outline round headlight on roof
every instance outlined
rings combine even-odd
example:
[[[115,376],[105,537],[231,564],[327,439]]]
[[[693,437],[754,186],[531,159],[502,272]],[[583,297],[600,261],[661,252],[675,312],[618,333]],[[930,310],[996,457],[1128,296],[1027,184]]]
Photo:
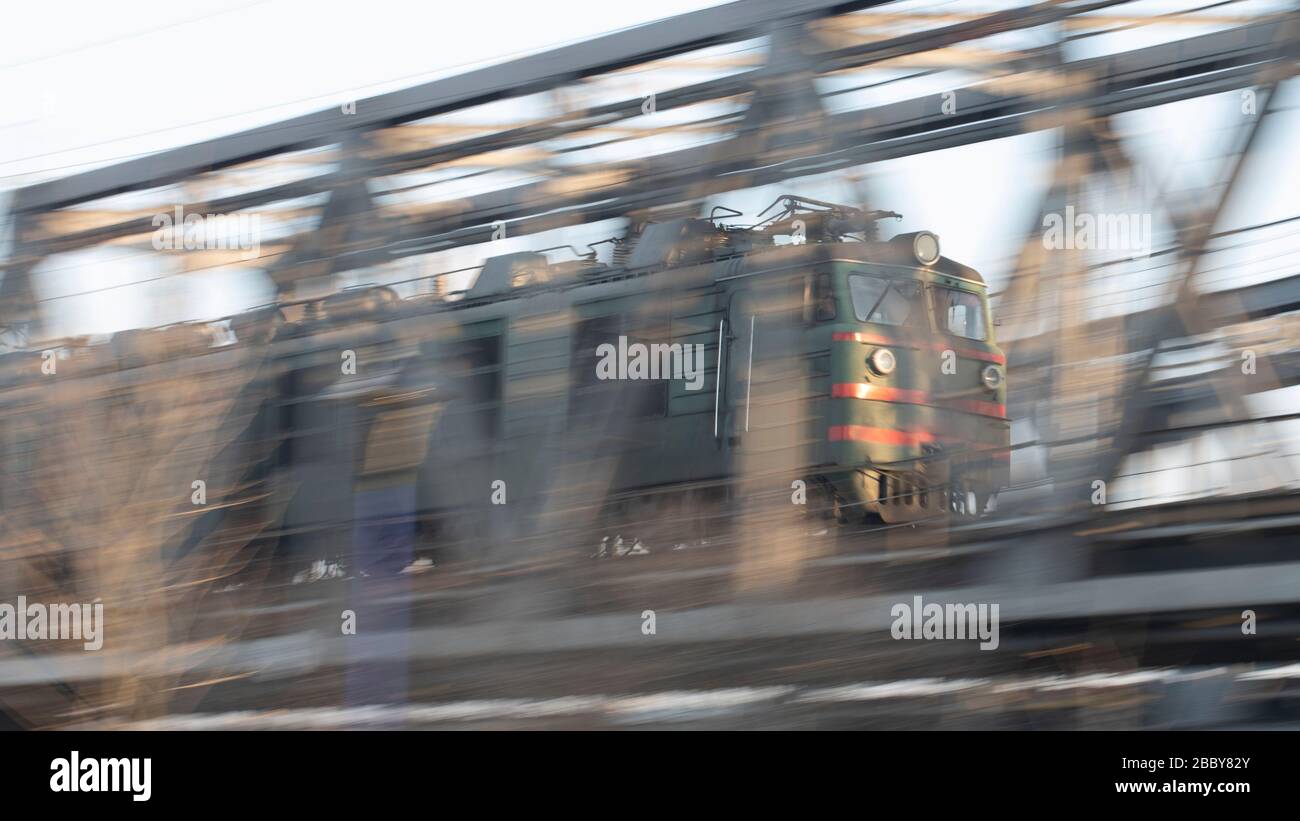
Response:
[[[939,238],[934,233],[926,231],[916,232],[913,241],[913,252],[917,260],[924,265],[930,265],[938,261],[940,257],[940,249]]]

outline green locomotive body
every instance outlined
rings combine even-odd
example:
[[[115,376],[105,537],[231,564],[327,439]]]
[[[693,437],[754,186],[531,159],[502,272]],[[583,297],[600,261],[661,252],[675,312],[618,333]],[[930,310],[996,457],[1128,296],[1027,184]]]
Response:
[[[488,292],[471,292],[437,317],[452,326],[429,356],[461,358],[472,385],[459,402],[479,416],[429,457],[442,463],[436,472],[455,481],[432,481],[422,506],[444,508],[466,487],[485,488],[493,477],[503,477],[540,511],[544,493],[575,478],[559,478],[561,462],[604,465],[599,491],[609,497],[710,483],[735,489],[739,474],[770,474],[772,488],[788,487],[793,476],[820,490],[843,521],[872,514],[890,522],[980,512],[1008,478],[1009,423],[1005,411],[1005,358],[994,340],[985,284],[975,271],[937,255],[937,239],[926,233],[884,241],[811,241],[776,245],[769,236],[732,236],[705,220],[680,220],[645,230],[641,244],[657,232],[660,243],[619,267],[547,264],[542,256],[511,255]],[[641,381],[601,382],[597,350],[628,345],[699,346],[699,373]],[[917,259],[917,242],[932,242],[932,260]]]
[[[584,543],[590,529],[630,518],[641,522],[736,521],[737,507],[764,495],[803,502],[791,488],[804,484],[808,509],[832,510],[842,521],[872,516],[891,522],[979,514],[1008,479],[1009,422],[1005,412],[1005,360],[994,339],[985,286],[977,272],[939,255],[937,238],[924,232],[876,242],[868,214],[838,206],[809,210],[794,198],[777,223],[735,229],[697,218],[638,225],[604,266],[593,257],[557,263],[538,252],[490,258],[471,287],[457,298],[419,296],[403,300],[384,286],[350,289],[316,300],[258,310],[231,319],[235,344],[213,344],[203,323],[118,333],[110,344],[75,349],[59,367],[83,392],[46,392],[38,355],[24,351],[0,359],[6,407],[75,415],[95,402],[110,408],[127,392],[176,376],[178,357],[194,375],[228,372],[256,413],[252,422],[236,420],[228,460],[252,459],[240,475],[273,488],[283,549],[319,555],[346,551],[349,527],[374,516],[420,522],[425,544],[486,537],[499,544],[534,537]],[[634,351],[659,363],[627,362]]]

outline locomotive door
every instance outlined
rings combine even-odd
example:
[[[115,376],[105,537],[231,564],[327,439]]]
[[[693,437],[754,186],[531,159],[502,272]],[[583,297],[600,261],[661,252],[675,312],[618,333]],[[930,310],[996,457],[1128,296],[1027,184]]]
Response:
[[[802,313],[803,297],[802,281],[781,280],[753,285],[734,293],[728,312],[728,347],[725,367],[727,374],[727,443],[736,457],[744,456],[747,469],[778,470],[798,460],[807,414],[801,407],[806,378],[805,359],[801,354],[803,331]]]

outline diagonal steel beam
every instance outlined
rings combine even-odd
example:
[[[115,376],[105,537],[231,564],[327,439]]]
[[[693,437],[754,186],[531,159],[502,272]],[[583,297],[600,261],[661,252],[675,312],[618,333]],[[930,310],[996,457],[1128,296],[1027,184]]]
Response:
[[[1139,343],[1138,350],[1143,350],[1142,360],[1125,394],[1127,399],[1121,421],[1110,448],[1104,450],[1097,463],[1095,475],[1109,481],[1115,477],[1124,460],[1132,451],[1146,425],[1151,403],[1152,365],[1161,341],[1179,334],[1184,328],[1193,333],[1200,325],[1195,277],[1213,229],[1238,186],[1242,173],[1265,123],[1270,121],[1278,80],[1274,80],[1262,91],[1267,97],[1258,117],[1249,124],[1239,149],[1229,156],[1226,179],[1215,202],[1185,220],[1186,227],[1181,239],[1185,257],[1183,271],[1172,297],[1170,310],[1159,313]],[[1280,35],[1293,42],[1295,16]],[[1226,399],[1241,416],[1238,397]]]
[[[36,210],[60,207],[127,191],[167,184],[200,172],[223,168],[279,153],[335,143],[345,133],[385,127],[462,108],[549,90],[571,81],[707,47],[758,37],[775,21],[812,19],[882,5],[889,0],[741,0],[598,37],[584,42],[358,101],[353,115],[334,108],[22,189],[17,195],[14,210]]]
[[[1097,97],[1086,101],[1093,112],[1123,111],[1238,87],[1248,82],[1254,65],[1280,59],[1276,38],[1279,23],[1271,20],[1236,29],[1104,57],[1070,62],[1067,66],[1074,75],[1108,78],[1097,88]],[[1050,103],[1023,95],[992,93],[982,84],[955,90],[961,104],[957,116],[942,115],[932,95],[867,111],[842,113],[829,119],[835,150],[854,150],[866,142],[907,141],[872,159],[884,159],[1023,132],[1023,128],[997,128],[999,118],[1007,125],[1015,115],[1051,109]],[[227,213],[331,190],[354,175],[371,176],[396,173],[438,162],[562,135],[569,129],[548,123],[379,160],[350,173],[340,171],[195,205],[197,211]],[[151,229],[146,218],[47,239],[44,253],[56,253]],[[676,106],[709,98],[708,83],[659,94],[661,104]],[[700,169],[713,151],[660,155],[664,165]],[[640,99],[601,106],[596,117],[640,115]],[[752,71],[737,86],[730,77],[721,81],[727,94],[742,93],[752,85]],[[949,131],[953,138],[935,144],[916,141],[917,136]],[[974,124],[990,126],[985,133],[964,136],[957,128]],[[784,169],[787,176],[798,174],[796,166]]]

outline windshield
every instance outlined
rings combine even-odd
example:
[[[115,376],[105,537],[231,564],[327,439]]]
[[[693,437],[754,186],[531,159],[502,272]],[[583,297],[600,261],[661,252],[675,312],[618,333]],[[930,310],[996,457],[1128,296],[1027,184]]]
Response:
[[[849,280],[851,297],[856,318],[860,321],[891,325],[904,325],[913,314],[919,289],[916,283],[867,275],[850,275]]]
[[[971,292],[945,287],[935,286],[932,290],[936,318],[943,330],[950,334],[969,339],[980,340],[987,340],[987,330],[985,322],[985,314],[981,297]]]

